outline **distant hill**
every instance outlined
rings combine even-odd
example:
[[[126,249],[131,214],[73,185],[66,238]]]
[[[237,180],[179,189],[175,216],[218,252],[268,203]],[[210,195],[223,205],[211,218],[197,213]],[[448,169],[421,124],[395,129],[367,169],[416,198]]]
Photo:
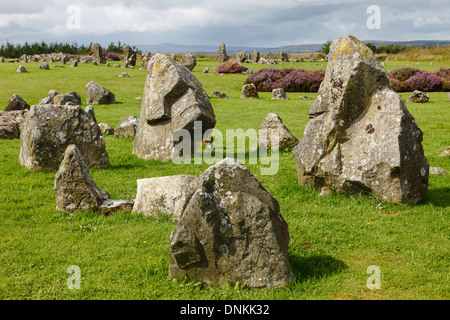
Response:
[[[158,52],[167,54],[172,53],[178,54],[190,52],[198,54],[216,54],[219,48],[220,44],[215,46],[207,45],[184,45],[168,43],[162,43],[164,44],[150,45],[136,45],[142,52],[149,51],[152,53]],[[234,56],[237,52],[242,51],[251,54],[254,49],[264,55],[273,54],[277,54],[281,51],[288,53],[301,53],[320,52],[322,44],[308,44],[284,46],[271,48],[257,47],[233,46],[226,46],[227,53]],[[450,45],[450,40],[425,40],[403,41],[364,40],[365,43],[370,42],[374,43],[377,46],[384,44],[397,44],[411,46],[422,47],[420,46]]]

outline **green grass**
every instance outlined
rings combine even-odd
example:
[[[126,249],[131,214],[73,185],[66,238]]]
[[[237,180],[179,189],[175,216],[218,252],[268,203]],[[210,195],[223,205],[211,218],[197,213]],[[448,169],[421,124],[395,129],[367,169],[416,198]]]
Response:
[[[168,281],[169,237],[176,223],[165,216],[145,218],[138,215],[119,213],[106,216],[90,211],[71,215],[55,211],[54,172],[31,172],[17,163],[20,145],[17,140],[1,140],[0,163],[0,299],[449,299],[449,234],[450,176],[430,176],[428,193],[424,202],[418,206],[382,204],[372,196],[333,195],[329,197],[318,197],[318,191],[298,186],[294,159],[291,152],[281,152],[280,167],[276,175],[260,175],[259,165],[247,164],[248,167],[280,204],[282,214],[289,226],[291,240],[288,254],[295,276],[295,282],[285,288],[265,290],[230,286],[223,288],[202,285],[194,281]],[[124,69],[82,63],[76,68],[69,67],[40,70],[37,63],[24,64],[30,73],[17,74],[17,64],[2,63],[0,67],[0,104],[4,105],[12,94],[17,93],[30,104],[36,104],[52,88],[61,93],[77,91],[85,102],[85,85],[91,80],[97,81],[115,93],[117,104],[94,106],[97,120],[115,127],[128,115],[140,113],[140,102],[134,97],[142,96],[146,71],[127,69],[130,78],[117,78]],[[240,100],[240,90],[246,75],[219,75],[201,73],[206,66],[213,70],[220,64],[212,60],[200,59],[193,73],[202,83],[209,95],[213,90],[226,92],[228,100],[210,98],[217,118],[218,130],[258,128],[266,113],[276,112],[295,136],[300,139],[308,119],[307,114],[313,100],[297,99],[301,94],[316,98],[317,93],[287,93],[290,101],[271,101],[271,93],[260,93],[260,100]],[[106,136],[106,144],[111,166],[107,169],[92,169],[91,173],[99,187],[110,192],[112,199],[128,199],[136,196],[136,179],[179,174],[199,175],[208,165],[176,165],[171,162],[144,161],[132,154],[132,140]],[[436,157],[450,142],[448,93],[430,93],[430,102],[426,104],[406,104],[424,133],[423,147],[431,166],[438,166],[450,171],[449,159]],[[378,265],[381,271],[381,290],[371,290],[366,287],[367,267]],[[81,290],[68,290],[66,283],[70,275],[66,271],[72,264],[81,268]],[[326,63],[295,63],[294,67],[312,70],[326,67]],[[450,67],[450,61],[442,61],[433,66],[423,65],[424,69],[435,71],[441,66]],[[413,66],[414,62],[387,62],[388,71],[407,64]],[[248,64],[255,71],[266,66]],[[274,67],[292,67],[287,63]],[[401,93],[405,101],[409,93]]]

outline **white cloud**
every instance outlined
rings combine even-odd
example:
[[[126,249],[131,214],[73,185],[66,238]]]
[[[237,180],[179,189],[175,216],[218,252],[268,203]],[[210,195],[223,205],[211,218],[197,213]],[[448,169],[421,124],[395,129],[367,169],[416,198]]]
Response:
[[[46,40],[71,41],[77,39],[87,43],[101,39],[110,39],[127,41],[145,38],[142,42],[152,43],[169,42],[206,44],[212,41],[221,43],[224,39],[232,45],[276,46],[279,44],[318,43],[347,34],[352,34],[363,39],[403,40],[395,37],[412,38],[419,32],[422,38],[428,34],[435,39],[450,39],[449,29],[450,23],[450,8],[444,7],[437,1],[430,0],[425,9],[404,10],[404,4],[399,4],[390,0],[379,0],[377,5],[381,7],[382,30],[371,31],[366,28],[367,8],[369,4],[354,0],[339,1],[323,0],[285,0],[281,1],[265,0],[202,0],[198,1],[172,0],[133,1],[129,0],[49,0],[40,2],[28,0],[16,0],[8,5],[0,4],[0,43],[7,39],[14,41],[27,41]],[[69,16],[66,10],[71,5],[79,6],[80,10],[80,29],[72,30],[65,26]],[[415,8],[423,4],[418,0],[412,0],[408,7]]]

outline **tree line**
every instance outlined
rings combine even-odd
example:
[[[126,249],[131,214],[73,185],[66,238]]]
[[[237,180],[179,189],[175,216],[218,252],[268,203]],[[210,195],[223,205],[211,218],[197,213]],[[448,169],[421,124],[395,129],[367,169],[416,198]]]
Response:
[[[372,51],[374,54],[378,54],[382,53],[391,54],[398,53],[404,51],[405,51],[409,48],[405,45],[395,44],[386,44],[380,45],[377,47],[374,43],[370,42],[364,44],[369,47]],[[325,54],[329,53],[330,46],[333,42],[330,40],[326,41],[321,47],[321,52]]]
[[[28,55],[56,53],[74,54],[83,55],[87,55],[90,54],[92,42],[87,46],[83,44],[80,45],[75,42],[69,43],[56,42],[46,43],[46,41],[30,43],[27,42],[14,44],[7,41],[6,44],[1,44],[0,49],[0,56],[8,58],[18,58],[24,54]],[[117,53],[123,53],[123,45],[119,40],[117,44],[111,42],[107,47],[102,49],[108,52]],[[134,51],[141,54],[141,51],[135,46],[131,46]]]

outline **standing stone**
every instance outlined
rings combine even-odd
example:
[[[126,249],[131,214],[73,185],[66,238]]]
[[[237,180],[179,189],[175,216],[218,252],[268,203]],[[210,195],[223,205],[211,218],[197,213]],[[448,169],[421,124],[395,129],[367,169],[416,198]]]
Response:
[[[407,98],[407,102],[418,103],[425,103],[429,101],[429,95],[425,92],[420,91],[418,90],[414,90],[411,95]]]
[[[230,282],[243,284],[250,288],[267,288],[284,286],[293,281],[293,273],[287,257],[289,238],[288,226],[280,212],[279,204],[252,174],[248,169],[234,159],[226,158],[206,170],[199,178],[201,185],[194,193],[183,211],[181,218],[170,236],[170,253],[169,278],[182,279],[186,277],[197,279],[207,284],[223,286]]]
[[[91,47],[92,61],[95,64],[102,63],[106,63],[106,58],[103,54],[103,50],[101,46],[97,43],[93,43]]]
[[[217,53],[216,60],[216,61],[220,62],[224,62],[228,60],[229,58],[226,51],[226,47],[224,43],[221,43],[221,44]]]
[[[148,65],[148,61],[149,61],[151,57],[151,53],[148,51],[146,51],[142,57],[142,66],[140,66],[144,69],[147,69]]]
[[[30,108],[30,106],[17,94],[13,94],[8,101],[5,107],[5,111],[24,110],[26,110]]]
[[[64,153],[64,157],[55,176],[54,187],[56,194],[56,210],[72,213],[77,211],[88,210],[95,210],[109,198],[109,193],[100,189],[95,183],[92,178],[83,156],[75,144],[69,144]]]
[[[252,147],[252,150],[255,150],[262,145],[264,145],[265,149],[275,151],[285,149],[291,149],[295,147],[299,142],[292,134],[288,129],[283,123],[281,119],[277,114],[273,113],[268,113],[265,117],[259,129],[257,140]]]
[[[4,57],[0,57],[0,63],[4,63],[5,61]]]
[[[196,56],[191,53],[187,53],[183,55],[182,59],[181,64],[187,68],[191,71],[192,71],[197,64],[197,61]]]
[[[284,52],[280,52],[280,58],[281,62],[288,62],[289,60],[289,56],[288,54]]]
[[[249,84],[244,84],[241,89],[241,98],[248,98],[257,99],[259,98],[256,87],[253,83]]]
[[[134,115],[132,115],[127,117],[123,120],[121,122],[116,128],[114,133],[115,137],[122,137],[134,139],[135,137],[139,121],[139,119]]]
[[[73,60],[71,64],[71,67],[77,67],[78,65],[78,60]]]
[[[91,116],[77,105],[33,105],[27,113],[22,128],[20,138],[20,146],[19,163],[25,166],[32,171],[40,169],[47,171],[57,170],[64,156],[65,149],[71,144],[76,144],[89,167],[105,168],[109,166],[109,159],[105,147],[105,142],[100,129],[97,124]]]
[[[201,84],[190,71],[177,62],[168,58],[164,55],[158,53],[153,56],[149,62],[143,96],[138,128],[134,143],[133,153],[143,159],[158,159],[164,161],[172,160],[172,152],[177,152],[173,138],[174,132],[185,128],[191,135],[191,147],[193,152],[195,145],[193,130],[195,121],[201,121],[203,134],[206,130],[214,128],[216,122],[214,113],[208,95]]]
[[[125,50],[123,51],[124,57],[124,63],[122,66],[122,68],[134,66],[136,65],[136,53],[129,45],[125,45],[123,49]]]
[[[289,100],[289,99],[286,94],[282,88],[277,88],[272,90],[272,100]]]
[[[303,137],[293,152],[296,161],[299,184],[307,186],[313,186],[319,188],[326,186],[338,192],[352,194],[364,191],[373,191],[378,198],[388,202],[400,202],[416,204],[425,196],[428,186],[428,163],[421,144],[423,135],[402,99],[389,85],[389,79],[386,71],[367,46],[352,36],[346,36],[333,42],[330,48],[329,59],[324,79],[319,89],[318,97],[312,105],[309,112],[310,120],[305,129]]]
[[[174,175],[176,176],[157,177],[137,180],[137,193],[133,212],[141,214],[146,217],[151,216],[156,216],[159,214],[166,214],[176,219],[177,218],[181,217],[183,211],[194,193],[200,186],[200,182],[199,177],[187,175]]]
[[[252,59],[252,63],[259,63],[260,57],[260,53],[258,51],[254,50],[253,49]]]
[[[21,65],[20,64],[16,72],[21,73],[27,73],[27,72],[26,68]]]
[[[115,95],[110,91],[94,81],[90,81],[90,82],[86,84],[86,100],[88,104],[114,104],[115,102]]]

